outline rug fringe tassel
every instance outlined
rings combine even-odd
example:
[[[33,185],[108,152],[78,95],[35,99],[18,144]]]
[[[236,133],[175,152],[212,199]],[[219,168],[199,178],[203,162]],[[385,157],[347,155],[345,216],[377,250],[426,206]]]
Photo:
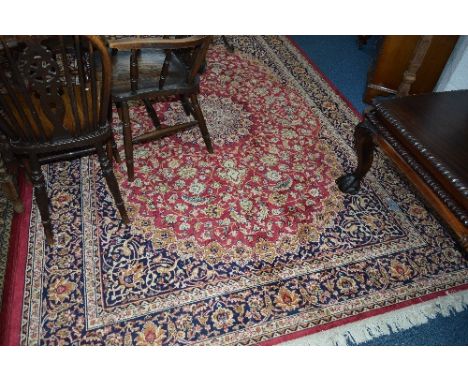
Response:
[[[434,299],[430,301],[421,303],[366,319],[300,338],[282,343],[281,345],[290,345],[294,346],[309,345],[340,345],[361,344],[379,337],[396,333],[418,326],[425,324],[430,320],[441,316],[448,317],[463,311],[468,308],[468,291],[462,291]]]

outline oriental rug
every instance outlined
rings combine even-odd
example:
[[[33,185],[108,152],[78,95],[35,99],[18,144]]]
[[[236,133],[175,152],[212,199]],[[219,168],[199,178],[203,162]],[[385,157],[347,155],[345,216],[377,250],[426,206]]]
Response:
[[[358,196],[340,194],[333,180],[356,164],[351,135],[359,118],[286,37],[234,37],[235,53],[228,53],[223,45],[214,44],[208,53],[207,69],[202,78],[200,100],[216,152],[209,155],[197,128],[159,141],[135,146],[135,182],[128,183],[124,164],[114,166],[132,222],[130,226],[122,225],[95,157],[44,167],[52,206],[52,217],[57,244],[51,248],[45,244],[37,208],[32,208],[24,256],[26,263],[18,333],[6,327],[8,342],[29,345],[235,345],[270,344],[393,310],[468,287],[468,265],[451,237],[380,153]],[[157,104],[159,118],[170,123],[181,122],[186,118],[179,103]],[[143,106],[133,105],[130,116],[137,134],[152,128]],[[121,147],[120,126],[114,114],[115,130]]]

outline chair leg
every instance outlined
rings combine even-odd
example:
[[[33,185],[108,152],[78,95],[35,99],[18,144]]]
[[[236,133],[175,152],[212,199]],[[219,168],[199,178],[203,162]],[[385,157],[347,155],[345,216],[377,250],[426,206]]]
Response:
[[[107,152],[108,157],[111,162],[114,160],[118,163],[122,162],[121,161],[120,157],[114,137],[112,133],[111,139],[107,142],[106,146]],[[107,119],[112,131],[113,121],[113,117],[112,102],[109,103]]]
[[[108,157],[112,164],[113,158],[113,150],[111,141],[109,140],[106,145],[107,153]],[[107,121],[111,128],[112,131],[112,102],[109,102],[108,109],[107,117]]]
[[[102,170],[108,186],[111,193],[113,197],[118,210],[121,216],[122,220],[125,224],[129,224],[129,219],[126,210],[125,205],[123,201],[117,181],[113,172],[111,164],[102,146],[98,144],[96,147],[96,149]]]
[[[354,135],[358,161],[357,167],[353,173],[344,175],[337,179],[336,182],[341,191],[347,193],[354,195],[360,190],[360,183],[370,169],[373,161],[373,154],[375,146],[373,138],[375,133],[370,123],[366,120],[363,121],[356,126]]]
[[[46,185],[44,177],[42,172],[41,167],[35,154],[30,156],[31,178],[34,189],[36,201],[40,212],[42,222],[44,229],[46,239],[49,245],[53,245],[54,241],[51,222],[50,219],[49,202],[46,189]]]
[[[110,140],[107,145],[108,145],[107,147],[111,146],[111,150],[112,154],[111,155],[114,159],[116,163],[121,163],[121,159],[115,140],[113,133],[110,139]]]
[[[115,106],[116,106],[119,118],[122,122],[123,119],[122,114],[122,102],[115,102]]]
[[[2,161],[2,159],[0,156],[0,183],[2,190],[6,197],[13,205],[14,211],[21,214],[24,210],[24,208],[15,186],[11,177],[7,172]]]
[[[111,162],[112,164],[113,158],[113,151],[111,141],[109,140],[106,145],[106,149],[108,158]]]
[[[121,163],[121,160],[114,137],[112,136],[108,142],[107,141],[106,147],[107,155],[111,163],[112,163],[114,159],[116,163]]]
[[[156,129],[160,127],[161,124],[156,112],[153,107],[153,106],[149,100],[150,99],[144,98],[143,101],[144,104],[148,114],[150,117],[152,121],[154,126]]]
[[[130,122],[129,110],[127,102],[122,102],[121,107],[122,113],[123,131],[124,141],[125,159],[127,168],[128,178],[129,182],[134,180],[134,169],[133,146],[133,141]]]
[[[193,112],[192,108],[187,98],[187,96],[183,95],[181,97],[181,101],[184,111],[188,117],[189,116],[194,113]]]
[[[202,136],[206,146],[209,153],[213,153],[213,149],[211,141],[204,117],[202,111],[198,102],[198,99],[196,94],[192,94],[190,98],[193,108],[196,120],[197,120]]]
[[[223,35],[221,37],[224,44],[227,50],[231,53],[235,52],[234,51],[234,46],[230,43],[229,42],[226,37],[227,36]]]

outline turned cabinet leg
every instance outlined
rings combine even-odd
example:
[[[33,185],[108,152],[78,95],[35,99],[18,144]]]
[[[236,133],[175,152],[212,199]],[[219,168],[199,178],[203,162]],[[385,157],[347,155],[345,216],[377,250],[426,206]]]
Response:
[[[23,212],[24,208],[22,203],[20,199],[16,188],[11,177],[7,172],[4,164],[0,156],[0,184],[2,191],[6,197],[13,205],[14,211],[18,213]]]
[[[198,101],[197,95],[193,94],[190,98],[194,112],[195,117],[197,121],[204,141],[206,146],[209,153],[213,153],[213,149],[211,141],[204,117]]]
[[[353,173],[346,174],[337,179],[336,182],[340,190],[343,192],[351,194],[356,194],[360,188],[360,183],[371,167],[373,159],[373,153],[375,148],[374,139],[373,141],[374,132],[369,121],[365,120],[356,126],[354,135],[355,141],[355,146],[357,154],[358,162],[357,166]]]
[[[38,206],[41,217],[42,222],[46,239],[49,245],[53,245],[54,241],[51,220],[50,221],[49,202],[47,194],[45,179],[42,172],[41,167],[36,156],[32,155],[30,158],[31,175],[31,179],[34,189],[36,202]]]
[[[126,210],[115,175],[114,175],[111,164],[102,146],[97,144],[96,149],[102,170],[108,186],[111,193],[113,197],[122,219],[125,224],[129,224],[129,219]]]
[[[127,168],[128,178],[129,182],[134,180],[134,168],[133,145],[133,141],[129,114],[129,110],[127,102],[121,102],[121,109],[123,128],[125,159]]]

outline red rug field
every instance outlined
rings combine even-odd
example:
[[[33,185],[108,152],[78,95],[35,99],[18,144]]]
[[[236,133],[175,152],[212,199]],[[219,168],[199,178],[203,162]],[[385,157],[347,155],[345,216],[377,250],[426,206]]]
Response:
[[[207,70],[202,79],[200,100],[214,146],[214,154],[207,153],[198,128],[159,141],[135,147],[135,182],[128,183],[124,164],[114,166],[132,222],[131,226],[122,225],[95,158],[44,166],[52,207],[52,218],[58,244],[50,248],[45,242],[39,216],[31,197],[31,187],[23,181],[23,196],[28,208],[13,221],[2,314],[2,340],[4,344],[41,345],[229,345],[272,344],[427,300],[451,291],[465,289],[468,281],[468,264],[449,235],[380,154],[359,195],[353,196],[341,194],[333,181],[356,162],[351,137],[359,117],[286,37],[236,37],[236,53],[228,53],[223,45],[213,45],[208,53]],[[186,116],[178,103],[159,104],[158,112],[162,121],[182,121]],[[130,109],[134,128],[140,132],[152,128],[143,106],[135,105]],[[115,114],[115,129],[121,147],[121,127]]]

